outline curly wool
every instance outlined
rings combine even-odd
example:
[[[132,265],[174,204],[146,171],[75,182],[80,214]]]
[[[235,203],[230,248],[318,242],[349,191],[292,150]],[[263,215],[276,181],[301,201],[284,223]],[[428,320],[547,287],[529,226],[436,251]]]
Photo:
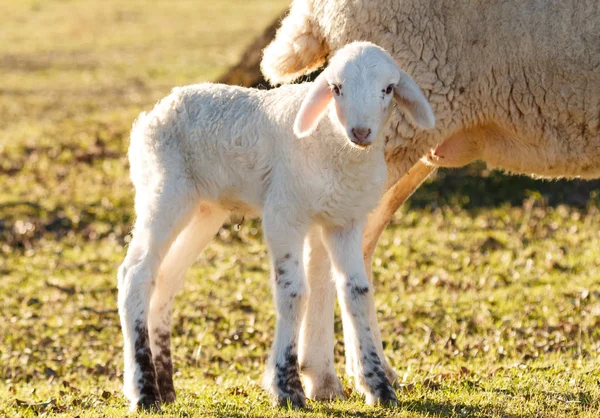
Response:
[[[491,167],[538,177],[595,178],[600,176],[600,4],[595,0],[474,2],[469,0],[295,0],[273,42],[265,49],[262,67],[265,76],[273,83],[288,81],[309,72],[325,60],[328,54],[352,40],[360,39],[374,42],[384,47],[424,90],[433,108],[437,120],[436,131],[422,131],[401,117],[396,117],[388,134],[387,160],[390,165],[390,186],[420,158],[441,144],[426,160],[432,164],[449,167],[462,166],[476,159],[485,160]]]

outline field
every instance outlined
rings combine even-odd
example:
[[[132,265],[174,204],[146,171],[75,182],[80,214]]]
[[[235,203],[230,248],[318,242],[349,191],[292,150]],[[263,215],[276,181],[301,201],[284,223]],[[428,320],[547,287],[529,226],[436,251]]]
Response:
[[[598,182],[543,182],[520,177],[508,177],[476,165],[460,170],[438,172],[399,212],[381,240],[375,259],[376,302],[388,357],[401,377],[397,393],[401,405],[394,409],[365,406],[347,378],[343,380],[350,400],[325,403],[310,402],[305,412],[274,409],[259,385],[274,327],[274,309],[271,301],[267,258],[258,221],[224,227],[193,268],[176,305],[173,336],[178,402],[164,409],[166,416],[195,416],[502,417],[597,417],[600,413],[600,195]],[[116,305],[116,270],[124,256],[132,223],[132,194],[127,161],[128,132],[134,118],[177,85],[213,80],[234,64],[253,37],[289,4],[285,0],[207,1],[159,1],[7,0],[0,3],[0,223],[0,416],[126,416],[129,410],[121,393],[122,341]],[[336,326],[336,356],[339,375],[344,374],[341,322],[338,315]]]

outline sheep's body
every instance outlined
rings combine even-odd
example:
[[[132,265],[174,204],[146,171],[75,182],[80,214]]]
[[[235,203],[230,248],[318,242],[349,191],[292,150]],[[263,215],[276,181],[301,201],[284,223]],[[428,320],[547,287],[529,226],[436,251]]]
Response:
[[[370,401],[396,402],[395,394],[385,374],[369,326],[369,283],[362,260],[361,237],[368,212],[375,206],[383,190],[387,176],[381,127],[390,118],[392,95],[422,126],[432,126],[434,122],[430,107],[417,86],[382,49],[367,43],[355,43],[343,48],[316,82],[263,91],[205,83],[176,89],[148,114],[142,114],[133,127],[129,152],[132,180],[136,190],[135,209],[137,217],[128,253],[119,271],[119,309],[125,343],[124,387],[133,408],[149,407],[175,399],[170,351],[170,325],[173,300],[186,271],[232,211],[262,215],[264,235],[272,261],[277,324],[265,385],[280,405],[304,406],[305,398],[298,371],[299,328],[304,314],[309,290],[302,265],[304,240],[309,231],[322,239],[332,266],[342,309],[346,314],[349,337],[360,356],[354,364],[358,388]],[[338,382],[336,394],[344,394]]]
[[[370,1],[296,0],[274,41],[265,51],[262,67],[267,77],[273,82],[289,81],[322,63],[328,52],[336,50],[351,40],[362,39],[374,42],[385,48],[428,94],[437,120],[435,132],[416,130],[404,120],[396,120],[389,135],[388,160],[393,161],[394,179],[403,174],[419,159],[440,143],[451,138],[460,143],[459,150],[448,150],[447,161],[435,161],[440,165],[461,165],[480,158],[492,166],[512,172],[544,177],[593,178],[600,176],[600,5],[596,0],[474,2],[470,0],[384,0]]]
[[[326,60],[328,54],[354,38],[371,41],[383,46],[426,92],[437,119],[436,129],[431,131],[416,129],[401,118],[394,119],[387,133],[386,160],[388,164],[388,188],[405,175],[407,190],[396,187],[390,191],[405,199],[431,171],[421,164],[420,159],[433,166],[457,167],[481,158],[492,167],[511,172],[546,178],[600,178],[600,4],[597,0],[511,1],[432,0],[295,0],[274,41],[266,48],[261,66],[266,77],[273,83],[288,82],[319,67]],[[307,392],[310,397],[319,398],[331,392],[325,382],[338,382],[332,363],[331,326],[323,323],[320,335],[313,331],[308,347],[320,347],[321,357],[301,352],[299,358],[318,359],[306,366],[305,381],[316,390]],[[365,237],[365,259],[368,264],[379,235],[400,203],[391,194],[370,218]],[[347,371],[353,375],[353,345],[347,345]],[[374,309],[370,311],[376,340],[378,335]],[[389,379],[397,377],[384,360]],[[324,260],[314,260],[323,269],[329,267]],[[328,298],[324,310],[333,309],[333,302]],[[314,329],[314,323],[303,324],[303,329]],[[383,359],[383,352],[379,340],[378,349]]]

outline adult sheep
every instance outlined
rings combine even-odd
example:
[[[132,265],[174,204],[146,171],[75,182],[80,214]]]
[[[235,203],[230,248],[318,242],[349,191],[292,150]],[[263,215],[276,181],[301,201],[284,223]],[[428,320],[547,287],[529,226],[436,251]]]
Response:
[[[433,108],[437,122],[435,129],[426,131],[417,128],[396,114],[387,133],[388,190],[378,208],[371,215],[364,236],[363,250],[368,272],[377,240],[395,211],[436,167],[458,167],[477,159],[487,162],[489,166],[510,172],[545,178],[598,178],[600,173],[600,3],[596,0],[516,0],[494,1],[451,0],[295,0],[274,40],[265,50],[261,68],[267,79],[274,84],[291,81],[322,66],[330,53],[356,38],[371,41],[390,51],[396,60],[423,89]],[[333,307],[335,292],[330,286],[312,294],[303,330],[300,360],[308,395],[313,398],[344,397],[333,364]],[[307,271],[314,276],[328,274],[328,262],[322,258],[323,251],[312,251]],[[371,320],[380,355],[384,359],[373,305],[371,303]],[[347,346],[347,373],[352,374],[356,347]],[[397,378],[395,372],[384,361],[389,380]],[[320,246],[316,239],[310,245]]]

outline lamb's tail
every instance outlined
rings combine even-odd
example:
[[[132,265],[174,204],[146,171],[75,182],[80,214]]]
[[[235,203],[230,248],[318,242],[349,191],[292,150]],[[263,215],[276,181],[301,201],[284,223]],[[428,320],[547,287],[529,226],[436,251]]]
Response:
[[[284,18],[281,26],[277,32],[274,40],[265,48],[261,65],[261,70],[266,79],[272,84],[278,84],[290,82],[299,77],[315,70],[324,63],[329,53],[329,47],[319,25],[313,19],[309,5],[307,0],[295,0],[292,5],[288,16]]]

